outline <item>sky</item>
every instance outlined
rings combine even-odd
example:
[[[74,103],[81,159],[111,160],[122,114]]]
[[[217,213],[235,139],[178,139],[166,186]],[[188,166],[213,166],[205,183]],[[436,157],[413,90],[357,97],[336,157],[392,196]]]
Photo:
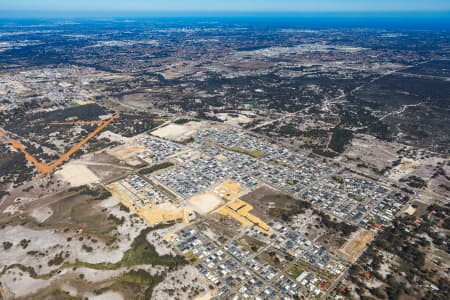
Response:
[[[379,11],[450,11],[450,0],[0,0],[0,11],[64,11],[68,12],[77,11],[124,11],[149,12],[174,11],[178,12],[185,11],[242,11],[257,12],[261,11],[276,12],[335,12],[344,11],[348,12],[355,11]]]

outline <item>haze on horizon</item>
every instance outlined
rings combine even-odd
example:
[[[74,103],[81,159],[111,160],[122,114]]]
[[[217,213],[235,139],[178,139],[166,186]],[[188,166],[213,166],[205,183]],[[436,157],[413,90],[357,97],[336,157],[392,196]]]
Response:
[[[371,0],[306,0],[302,1],[294,0],[265,0],[264,2],[257,0],[218,0],[214,1],[206,0],[168,0],[164,1],[160,0],[130,0],[126,1],[110,0],[79,0],[75,1],[71,0],[66,1],[54,0],[18,0],[14,1],[6,0],[0,0],[0,11],[5,12],[10,11],[77,12],[89,11],[104,12],[128,12],[132,11],[147,12],[157,12],[166,11],[170,12],[197,11],[224,12],[226,11],[259,12],[368,12],[431,11],[450,11],[450,1],[446,0],[431,0],[427,1],[419,0],[379,0],[375,1]]]

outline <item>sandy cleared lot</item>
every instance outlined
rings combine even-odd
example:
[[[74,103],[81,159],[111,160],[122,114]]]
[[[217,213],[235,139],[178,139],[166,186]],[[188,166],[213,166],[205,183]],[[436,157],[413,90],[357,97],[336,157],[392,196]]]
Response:
[[[114,182],[108,186],[108,188],[111,192],[113,196],[113,197],[117,199],[127,207],[131,209],[133,204],[135,200],[135,196],[129,191],[127,190],[117,182]]]
[[[419,167],[420,165],[419,163],[414,161],[415,160],[407,159],[403,159],[400,166],[400,170],[403,171],[407,171],[411,169],[415,169]]]
[[[32,278],[29,274],[22,271],[18,269],[12,269],[7,272],[1,277],[3,284],[4,291],[7,297],[12,297],[14,294],[14,297],[23,297],[37,291],[50,285],[50,281],[42,279],[36,279]]]
[[[33,210],[30,215],[39,223],[43,223],[44,222],[53,215],[53,212],[51,208],[47,207],[41,207]]]
[[[214,296],[215,295],[211,292],[207,292],[206,294],[202,295],[196,297],[195,300],[209,300],[213,298]]]
[[[197,195],[195,196],[190,199],[189,202],[192,208],[197,212],[202,215],[207,214],[215,209],[224,203],[222,199],[220,197],[213,193],[203,193],[205,194]]]
[[[121,146],[117,147],[107,153],[109,154],[116,158],[120,160],[126,160],[131,158],[137,154],[142,152],[146,150],[147,149],[143,147],[138,145],[129,145],[125,146]]]
[[[421,166],[420,162],[411,159],[403,158],[401,161],[400,165],[397,166],[390,170],[389,174],[389,178],[393,179],[398,180],[407,175],[414,173],[416,169],[417,169]]]
[[[152,132],[151,134],[157,137],[171,140],[176,141],[180,140],[182,137],[195,133],[195,130],[192,129],[186,126],[177,124],[170,124],[166,126],[158,129]]]
[[[343,257],[352,262],[356,261],[360,254],[366,247],[374,238],[373,233],[365,230],[360,230],[353,234],[350,240],[348,240],[340,251],[343,255]]]
[[[150,226],[154,226],[158,224],[167,222],[183,220],[188,221],[189,216],[190,212],[186,209],[182,208],[178,208],[173,205],[169,203],[165,203],[156,207],[147,207],[137,211],[138,215],[142,217]]]
[[[62,170],[56,172],[56,174],[62,176],[64,180],[68,182],[73,186],[79,186],[96,183],[99,183],[99,178],[89,169],[85,166],[72,163],[70,163],[64,166],[63,166]]]
[[[245,124],[250,123],[253,119],[248,117],[244,115],[232,116],[230,114],[224,113],[220,113],[215,115],[218,118],[223,121],[227,124],[235,126],[237,126],[240,124]]]
[[[129,142],[130,138],[124,137],[118,134],[112,132],[108,130],[109,131],[105,131],[98,135],[100,139],[105,138],[107,138],[111,140],[111,141],[120,142]]]
[[[214,189],[214,192],[218,194],[221,198],[223,198],[227,200],[232,200],[236,199],[241,191],[241,186],[237,182],[230,180],[225,180],[224,182]]]
[[[123,300],[124,298],[121,294],[114,292],[110,291],[100,295],[87,295],[88,299],[95,300]]]
[[[416,209],[412,206],[410,205],[404,210],[404,214],[405,213],[412,216],[413,215],[416,213]]]

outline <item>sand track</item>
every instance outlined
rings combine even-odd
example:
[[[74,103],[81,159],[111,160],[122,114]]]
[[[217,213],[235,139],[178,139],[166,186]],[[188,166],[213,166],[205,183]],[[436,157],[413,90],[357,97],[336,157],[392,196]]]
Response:
[[[25,155],[26,160],[31,163],[40,171],[45,174],[50,173],[56,168],[78,151],[91,139],[101,132],[105,128],[112,122],[118,118],[119,118],[120,114],[116,113],[109,119],[101,123],[101,125],[92,132],[88,134],[85,138],[74,146],[67,152],[60,157],[59,159],[55,160],[52,164],[48,165],[40,162],[34,157],[26,151],[25,146],[19,141],[13,139],[9,139],[8,142],[12,147],[21,152]]]

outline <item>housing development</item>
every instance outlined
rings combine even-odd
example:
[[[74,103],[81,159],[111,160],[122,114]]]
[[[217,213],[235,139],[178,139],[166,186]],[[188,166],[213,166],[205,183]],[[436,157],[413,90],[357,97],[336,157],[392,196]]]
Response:
[[[411,199],[403,193],[326,161],[318,161],[302,153],[230,126],[191,121],[184,125],[170,124],[150,133],[135,138],[137,145],[146,145],[135,156],[143,159],[149,154],[162,168],[149,174],[143,168],[140,173],[146,175],[131,175],[110,185],[113,196],[151,225],[182,220],[187,226],[161,236],[175,251],[189,259],[195,266],[217,289],[217,297],[234,298],[249,298],[268,299],[289,298],[299,295],[319,298],[326,295],[383,227],[388,226],[397,215],[404,210]],[[338,234],[346,241],[340,245],[326,244],[325,240],[320,241],[328,231],[334,231],[337,223],[348,222]],[[322,221],[321,211],[333,215],[327,224]],[[304,229],[313,225],[326,228],[315,233]],[[181,146],[174,141],[190,139],[190,143]],[[127,142],[131,154],[134,147]],[[166,131],[171,136],[163,136]]]

